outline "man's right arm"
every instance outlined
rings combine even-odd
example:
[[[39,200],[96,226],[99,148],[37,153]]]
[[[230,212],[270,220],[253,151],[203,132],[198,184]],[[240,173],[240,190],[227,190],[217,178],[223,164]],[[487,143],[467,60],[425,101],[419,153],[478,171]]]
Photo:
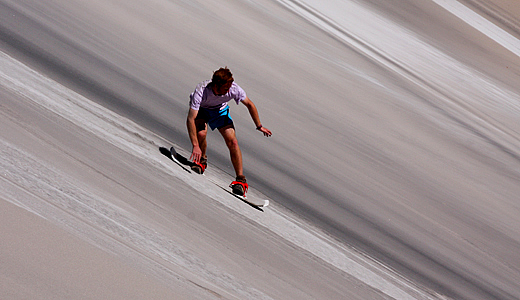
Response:
[[[195,120],[198,113],[198,111],[193,109],[194,108],[190,108],[189,111],[187,118],[187,128],[190,140],[192,144],[192,153],[190,157],[190,160],[192,160],[196,162],[199,162],[202,155],[202,152],[198,143],[197,133]]]

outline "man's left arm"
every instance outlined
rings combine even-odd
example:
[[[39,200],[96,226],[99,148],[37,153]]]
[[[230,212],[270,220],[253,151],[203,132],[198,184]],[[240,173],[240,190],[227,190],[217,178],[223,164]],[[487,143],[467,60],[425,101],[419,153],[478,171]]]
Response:
[[[242,101],[241,101],[247,108],[255,125],[257,130],[258,130],[264,134],[264,136],[268,137],[272,135],[272,132],[268,129],[262,126],[259,115],[258,111],[254,103],[246,96],[246,98]]]

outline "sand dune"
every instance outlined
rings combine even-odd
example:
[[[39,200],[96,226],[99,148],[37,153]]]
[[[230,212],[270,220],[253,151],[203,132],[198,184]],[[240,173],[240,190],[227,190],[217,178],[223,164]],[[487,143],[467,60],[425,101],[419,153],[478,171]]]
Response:
[[[252,1],[67,1],[1,0],[0,5],[0,86],[2,171],[0,175],[2,226],[0,292],[8,299],[132,299],[504,299],[519,299],[520,242],[519,225],[520,116],[518,6],[505,1],[396,1]],[[228,65],[258,107],[264,124],[275,133],[269,140],[258,135],[244,107],[231,107],[253,192],[271,199],[273,204],[262,213],[229,196],[210,182],[191,176],[162,155],[158,148],[173,145],[188,154],[190,147],[185,128],[188,96],[198,82],[210,78],[212,70]],[[216,131],[209,135],[209,174],[213,179],[231,180],[227,151]]]

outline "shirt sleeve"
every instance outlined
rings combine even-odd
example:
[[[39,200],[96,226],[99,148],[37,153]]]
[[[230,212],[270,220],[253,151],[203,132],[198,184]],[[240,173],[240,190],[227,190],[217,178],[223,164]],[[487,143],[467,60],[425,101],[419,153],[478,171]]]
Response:
[[[233,92],[233,97],[235,100],[237,104],[246,99],[246,93],[238,84],[234,83],[233,84],[234,91]]]
[[[203,88],[202,84],[199,84],[196,88],[194,92],[190,94],[190,108],[195,109],[193,110],[198,110],[200,109],[200,105],[202,101]]]

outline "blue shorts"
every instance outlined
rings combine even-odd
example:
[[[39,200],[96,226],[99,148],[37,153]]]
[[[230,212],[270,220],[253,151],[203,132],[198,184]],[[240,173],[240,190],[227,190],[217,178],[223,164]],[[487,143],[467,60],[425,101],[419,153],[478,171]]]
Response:
[[[230,116],[229,111],[229,106],[226,106],[223,110],[216,109],[212,109],[200,108],[197,115],[196,120],[202,120],[209,125],[212,130],[221,128],[229,125],[233,126],[233,122]]]

